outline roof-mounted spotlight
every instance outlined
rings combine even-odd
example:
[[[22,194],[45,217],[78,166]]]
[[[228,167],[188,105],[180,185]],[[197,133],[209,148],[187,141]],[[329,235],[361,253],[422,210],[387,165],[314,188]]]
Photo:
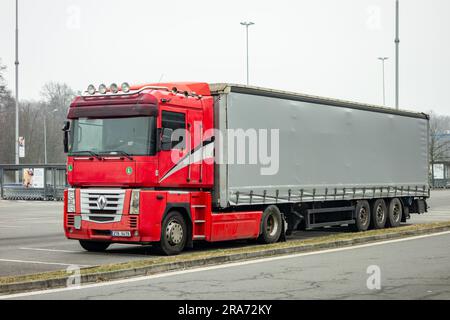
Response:
[[[87,90],[88,94],[93,95],[96,93],[96,89],[94,85],[92,85],[92,84],[88,86]]]
[[[117,94],[119,90],[119,88],[117,84],[115,83],[114,83],[110,85],[110,90],[112,93]]]
[[[102,94],[106,94],[107,92],[107,88],[105,84],[101,84],[99,87],[98,91]]]
[[[126,93],[130,92],[130,85],[126,82],[124,82],[121,86],[121,88],[122,92]]]

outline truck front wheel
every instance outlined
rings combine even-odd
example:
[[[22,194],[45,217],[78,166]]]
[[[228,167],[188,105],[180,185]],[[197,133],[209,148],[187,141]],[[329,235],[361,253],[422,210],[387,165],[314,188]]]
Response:
[[[102,252],[106,250],[110,245],[110,243],[106,242],[99,242],[83,240],[79,240],[81,247],[87,251],[94,252]]]
[[[390,201],[389,205],[387,222],[387,226],[390,227],[399,227],[402,219],[403,212],[402,205],[401,201],[397,198],[395,198]]]
[[[280,238],[282,230],[282,223],[283,223],[280,211],[276,206],[272,205],[272,206],[267,207],[263,213],[262,217],[261,226],[261,233],[257,241],[264,244],[276,243]]]
[[[183,217],[180,213],[176,211],[172,211],[165,216],[162,223],[161,238],[159,244],[159,248],[162,253],[166,255],[176,255],[180,253],[184,250],[187,240],[187,228],[186,223]]]
[[[367,231],[369,227],[370,223],[370,216],[371,218],[370,207],[368,201],[364,200],[357,202],[355,210],[355,224],[351,226],[352,230],[358,232]]]

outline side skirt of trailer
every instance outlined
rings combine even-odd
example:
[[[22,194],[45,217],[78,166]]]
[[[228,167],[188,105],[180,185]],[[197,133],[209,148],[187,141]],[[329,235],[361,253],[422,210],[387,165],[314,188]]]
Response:
[[[341,207],[313,209],[307,209],[306,214],[305,220],[306,230],[328,226],[337,226],[345,224],[355,224],[356,221],[354,215],[355,210],[355,206],[349,206],[345,207]],[[328,214],[331,213],[342,213],[343,217],[347,212],[348,219],[324,222],[317,222],[318,214]]]

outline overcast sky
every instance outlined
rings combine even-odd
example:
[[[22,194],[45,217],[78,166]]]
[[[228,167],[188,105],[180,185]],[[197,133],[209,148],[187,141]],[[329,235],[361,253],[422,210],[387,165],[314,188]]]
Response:
[[[382,69],[377,57],[387,55],[386,72],[387,104],[393,106],[395,99],[395,57],[394,36],[395,0],[302,0],[251,1],[173,0],[169,1],[121,0],[20,0],[20,93],[22,99],[39,99],[42,85],[49,81],[65,82],[76,90],[83,90],[91,83],[97,84],[127,81],[131,83],[156,82],[162,77],[163,81],[188,81],[245,83],[245,30],[238,22],[251,21],[257,23],[250,28],[250,82],[254,85],[382,105]],[[450,116],[450,0],[401,0],[401,88],[400,103],[402,108],[425,112],[432,110]],[[14,89],[14,0],[0,0],[0,57],[8,69],[6,76],[10,89]]]

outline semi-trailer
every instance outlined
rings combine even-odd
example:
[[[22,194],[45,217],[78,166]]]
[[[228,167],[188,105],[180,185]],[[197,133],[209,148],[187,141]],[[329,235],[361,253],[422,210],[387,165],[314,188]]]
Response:
[[[88,91],[74,100],[70,107],[64,129],[64,145],[68,156],[67,167],[69,187],[65,193],[65,230],[67,238],[79,240],[82,247],[91,251],[104,251],[113,243],[155,244],[166,254],[178,254],[186,247],[192,247],[196,241],[212,242],[242,239],[257,239],[264,244],[282,241],[292,230],[347,225],[356,231],[398,226],[413,214],[427,212],[426,201],[430,194],[428,179],[429,164],[428,157],[429,118],[426,114],[264,88],[231,84],[183,83],[134,85],[89,86]]]

